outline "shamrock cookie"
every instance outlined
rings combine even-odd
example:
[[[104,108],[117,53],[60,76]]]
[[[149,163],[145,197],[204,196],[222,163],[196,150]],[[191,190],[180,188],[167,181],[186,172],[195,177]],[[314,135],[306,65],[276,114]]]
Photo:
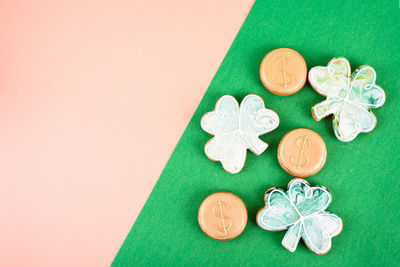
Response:
[[[295,251],[301,237],[305,243],[311,251],[317,254],[325,254],[331,249],[331,238],[338,235],[342,229],[342,220],[336,215],[325,211],[331,202],[331,196],[329,192],[325,187],[321,186],[310,187],[308,182],[299,178],[297,178],[290,181],[286,192],[279,188],[273,187],[266,191],[265,198],[265,207],[258,212],[256,220],[259,226],[265,230],[276,231],[288,230],[285,235],[282,241],[282,245],[291,252]]]
[[[279,123],[279,116],[273,111],[265,108],[262,98],[256,95],[247,95],[239,105],[235,98],[229,95],[225,95],[218,100],[214,111],[209,112],[202,117],[201,122],[201,126],[203,130],[215,136],[205,145],[205,154],[212,160],[221,162],[224,169],[230,173],[237,173],[241,171],[244,165],[246,157],[246,150],[249,149],[258,156],[267,148],[268,144],[260,140],[258,137],[271,131],[278,127]]]
[[[376,72],[372,67],[365,65],[361,66],[351,74],[351,69],[348,60],[342,57],[334,58],[329,62],[327,67],[316,66],[310,70],[308,79],[312,87],[320,94],[327,97],[326,100],[312,107],[312,114],[315,120],[318,121],[327,116],[333,114],[333,126],[334,132],[338,139],[344,142],[352,141],[361,132],[369,132],[373,130],[377,121],[375,115],[368,109],[377,108],[383,105],[385,101],[385,94],[382,88],[376,85]]]

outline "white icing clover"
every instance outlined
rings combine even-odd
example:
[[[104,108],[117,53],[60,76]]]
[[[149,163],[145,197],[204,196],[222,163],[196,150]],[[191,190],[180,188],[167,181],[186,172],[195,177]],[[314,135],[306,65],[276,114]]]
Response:
[[[336,215],[325,211],[331,202],[331,196],[329,192],[325,187],[321,186],[310,187],[309,183],[302,179],[297,178],[290,181],[286,193],[284,190],[275,187],[268,190],[265,196],[265,207],[258,212],[257,217],[257,222],[260,227],[266,230],[273,231],[277,231],[288,230],[285,235],[282,241],[282,245],[287,249],[293,253],[296,249],[301,237],[309,249],[317,254],[325,254],[331,249],[331,238],[340,234],[343,225],[341,219]]]
[[[366,65],[360,66],[351,76],[351,70],[350,65],[347,59],[342,57],[334,58],[329,62],[327,67],[318,66],[311,69],[309,73],[309,81],[312,87],[320,94],[327,97],[326,100],[312,107],[312,114],[315,120],[318,121],[327,116],[333,114],[333,127],[336,137],[343,142],[353,141],[360,132],[369,132],[373,130],[376,125],[376,116],[368,109],[377,108],[383,105],[385,101],[385,94],[382,88],[376,85],[376,71],[371,67]]]
[[[258,156],[267,148],[268,144],[260,140],[258,137],[271,131],[278,127],[279,123],[279,116],[273,111],[265,108],[262,98],[256,95],[251,95],[246,96],[241,103],[240,107],[235,98],[229,95],[225,95],[218,100],[214,111],[209,112],[202,117],[201,122],[201,126],[203,130],[215,136],[205,145],[205,154],[212,160],[221,162],[224,169],[230,173],[237,173],[241,171],[244,165],[246,157],[246,150],[249,149]]]

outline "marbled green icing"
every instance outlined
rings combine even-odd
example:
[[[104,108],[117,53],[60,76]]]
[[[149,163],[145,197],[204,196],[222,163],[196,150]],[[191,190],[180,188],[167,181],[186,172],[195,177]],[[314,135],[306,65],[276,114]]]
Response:
[[[214,111],[206,113],[201,120],[201,127],[207,132],[215,136],[205,145],[205,153],[210,159],[221,162],[225,170],[231,173],[236,173],[240,172],[244,165],[246,156],[246,150],[249,149],[255,154],[260,155],[268,146],[265,142],[261,141],[258,137],[277,128],[279,124],[279,116],[273,111],[265,108],[262,98],[256,95],[247,95],[241,103],[240,107],[235,98],[229,95],[225,95],[218,100]]]
[[[325,254],[331,249],[331,238],[339,234],[342,229],[342,220],[336,215],[325,211],[331,201],[331,196],[328,190],[322,186],[310,187],[309,183],[302,179],[294,179],[289,182],[287,191],[277,188],[271,188],[265,196],[265,207],[257,214],[257,222],[260,227],[266,230],[273,231],[279,231],[288,229],[281,244],[290,251],[294,252],[301,237],[311,251],[317,254]]]
[[[382,88],[375,84],[376,76],[375,70],[371,67],[366,65],[361,66],[351,75],[350,65],[347,59],[340,57],[332,59],[329,63],[327,67],[318,66],[311,69],[309,73],[309,82],[318,93],[327,97],[326,100],[316,105],[312,109],[313,117],[318,121],[327,116],[333,114],[333,124],[334,132],[338,139],[345,142],[351,141],[361,132],[369,132],[373,130],[376,124],[376,117],[369,109],[380,107],[385,103],[385,94]]]

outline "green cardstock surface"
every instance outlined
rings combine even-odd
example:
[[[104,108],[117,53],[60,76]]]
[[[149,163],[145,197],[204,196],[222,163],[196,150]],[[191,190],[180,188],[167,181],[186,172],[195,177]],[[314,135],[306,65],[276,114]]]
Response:
[[[283,0],[277,1],[257,0],[174,151],[143,209],[113,262],[113,266],[312,266],[318,264],[322,266],[399,266],[400,262],[400,141],[400,10],[398,0],[383,1],[369,0],[362,1],[338,0],[315,1],[311,0],[295,1]],[[326,164],[320,172],[306,179],[313,185],[325,185],[334,197],[328,209],[343,219],[343,231],[339,236],[332,238],[332,250],[323,256],[313,254],[301,241],[293,254],[280,245],[285,232],[270,232],[257,227],[255,220],[257,211],[264,206],[264,194],[269,187],[276,186],[286,189],[289,182],[293,177],[282,170],[277,159],[277,147],[284,134],[293,129],[302,127],[313,129],[324,138],[328,152]],[[385,90],[387,98],[385,106],[372,110],[378,120],[376,128],[370,133],[362,133],[351,143],[342,143],[334,136],[331,117],[315,123],[311,115],[311,107],[325,99],[313,90],[308,83],[297,93],[291,96],[278,96],[272,94],[264,88],[259,78],[259,66],[265,54],[278,47],[290,47],[302,54],[306,61],[309,69],[314,66],[325,66],[332,57],[345,56],[352,64],[352,71],[360,65],[366,64],[373,67],[377,74],[376,83]],[[202,115],[214,109],[216,101],[225,94],[233,95],[239,102],[249,93],[260,95],[264,100],[266,107],[277,112],[280,118],[280,125],[276,130],[260,137],[270,145],[259,157],[248,151],[245,166],[239,174],[232,175],[224,171],[220,163],[209,160],[204,153],[204,144],[213,137],[201,129],[200,122]],[[221,190],[230,191],[240,196],[246,204],[249,216],[248,223],[242,235],[235,239],[227,242],[213,240],[201,231],[197,219],[200,204],[209,194]]]

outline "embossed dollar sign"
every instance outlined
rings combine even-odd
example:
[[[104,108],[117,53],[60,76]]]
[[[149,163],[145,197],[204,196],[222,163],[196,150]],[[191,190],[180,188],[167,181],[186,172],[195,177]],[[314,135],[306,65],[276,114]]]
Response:
[[[297,169],[307,166],[309,162],[309,158],[305,152],[306,147],[307,148],[310,149],[311,147],[311,143],[306,134],[305,136],[301,136],[296,139],[296,145],[300,148],[297,157],[292,156],[290,159],[290,162],[295,165]]]
[[[232,221],[230,217],[224,215],[223,209],[225,206],[226,210],[228,207],[226,203],[224,201],[218,200],[218,202],[213,206],[212,210],[214,214],[218,217],[217,223],[215,225],[215,229],[221,232],[225,232],[224,233],[226,236],[228,232],[231,228],[232,226]]]
[[[275,79],[275,82],[279,85],[284,86],[285,89],[286,87],[292,83],[293,79],[292,75],[286,71],[286,65],[292,64],[291,63],[291,59],[282,54],[282,55],[275,60],[274,63],[276,70],[281,73],[281,79]]]

